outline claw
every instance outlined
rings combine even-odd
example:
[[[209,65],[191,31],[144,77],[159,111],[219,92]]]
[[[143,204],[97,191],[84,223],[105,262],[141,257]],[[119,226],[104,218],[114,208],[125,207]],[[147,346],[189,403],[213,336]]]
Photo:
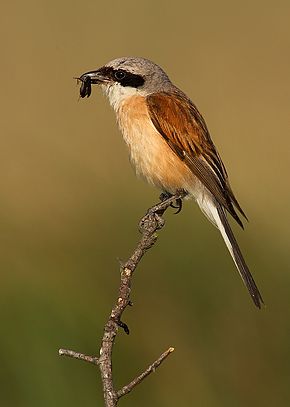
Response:
[[[176,200],[176,206],[172,204],[171,203],[171,207],[175,208],[178,210],[173,214],[177,214],[181,212],[183,205],[182,199],[180,198]]]
[[[177,214],[181,212],[182,208],[182,199],[180,198],[175,201],[175,204],[171,203],[169,206],[178,210],[173,214]],[[162,202],[168,199],[173,196],[172,194],[166,191],[164,192],[162,192],[159,197],[160,201]]]

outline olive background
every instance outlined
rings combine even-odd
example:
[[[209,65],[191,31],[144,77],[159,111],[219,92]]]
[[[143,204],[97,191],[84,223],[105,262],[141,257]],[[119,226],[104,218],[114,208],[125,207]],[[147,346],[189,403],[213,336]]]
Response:
[[[132,330],[129,336],[119,331],[114,350],[114,376],[117,389],[125,384],[170,346],[176,350],[157,371],[120,402],[120,406],[288,406],[290,402],[289,211],[289,156],[290,48],[289,1],[152,1],[101,2],[93,1],[20,0],[3,4],[0,18],[1,46],[0,245],[1,276],[0,297],[0,375],[1,381],[0,404],[7,407],[85,406],[104,405],[98,369],[82,362],[58,357],[58,348],[65,347],[91,354],[97,353],[104,324],[116,297],[119,281],[119,259],[127,259],[138,239],[137,223],[147,208],[158,200],[159,192],[136,178],[128,161],[126,149],[116,125],[114,113],[98,88],[94,87],[90,99],[79,100],[79,88],[73,78],[120,56],[144,56],[161,65],[176,85],[185,91],[202,112],[229,173],[232,187],[250,220],[243,231],[233,224],[236,235],[267,306],[260,311],[255,309],[218,232],[204,217],[194,202],[186,202],[182,213],[174,215],[171,209],[166,214],[166,224],[155,247],[142,260],[134,277],[132,296],[133,305],[122,317]]]

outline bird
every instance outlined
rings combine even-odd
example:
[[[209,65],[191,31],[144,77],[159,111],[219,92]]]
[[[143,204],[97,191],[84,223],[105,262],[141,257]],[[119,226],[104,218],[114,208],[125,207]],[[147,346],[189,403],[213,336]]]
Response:
[[[212,140],[204,119],[195,105],[185,93],[172,83],[165,71],[157,64],[145,58],[137,57],[122,57],[113,60],[95,70],[84,73],[77,79],[81,82],[80,97],[90,97],[92,84],[100,85],[109,102],[116,114],[117,122],[122,134],[123,138],[129,149],[130,160],[135,170],[136,174],[160,190],[167,196],[178,194],[182,191],[187,197],[195,200],[201,210],[212,224],[217,227],[220,232],[237,269],[255,305],[260,308],[263,303],[263,299],[246,263],[230,225],[228,215],[232,216],[237,223],[243,228],[241,216],[247,219],[231,188],[226,169],[218,152]]]

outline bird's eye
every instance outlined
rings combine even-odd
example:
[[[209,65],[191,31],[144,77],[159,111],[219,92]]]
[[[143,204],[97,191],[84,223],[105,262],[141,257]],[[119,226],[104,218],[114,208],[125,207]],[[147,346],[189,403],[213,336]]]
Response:
[[[119,70],[115,71],[114,75],[117,80],[121,80],[125,78],[126,74],[123,70]]]

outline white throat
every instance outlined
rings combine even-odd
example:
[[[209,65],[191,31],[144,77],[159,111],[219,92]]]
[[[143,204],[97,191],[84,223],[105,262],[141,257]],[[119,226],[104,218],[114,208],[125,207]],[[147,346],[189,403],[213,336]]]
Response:
[[[136,88],[131,87],[127,87],[121,86],[119,83],[109,84],[103,85],[101,86],[103,91],[108,98],[110,104],[116,112],[119,110],[121,104],[125,99],[135,95],[142,95],[143,92],[141,92]]]

